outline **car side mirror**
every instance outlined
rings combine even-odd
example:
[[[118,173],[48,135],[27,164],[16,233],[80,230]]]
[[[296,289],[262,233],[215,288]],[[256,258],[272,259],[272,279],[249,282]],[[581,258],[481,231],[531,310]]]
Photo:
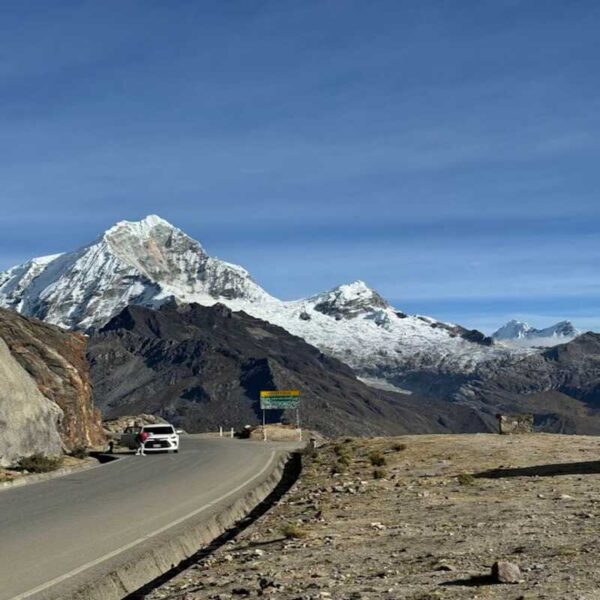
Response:
[[[182,434],[183,432],[183,430],[179,429],[177,429],[176,432],[178,434]]]

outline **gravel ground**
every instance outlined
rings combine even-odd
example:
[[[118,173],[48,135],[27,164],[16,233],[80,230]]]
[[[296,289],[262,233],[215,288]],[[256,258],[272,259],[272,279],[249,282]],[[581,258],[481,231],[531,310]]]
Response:
[[[265,596],[275,599],[493,599],[568,599],[591,600],[600,598],[599,526],[600,522],[600,438],[541,434],[511,436],[483,435],[437,435],[368,439],[339,439],[320,448],[315,457],[306,459],[302,477],[281,502],[233,540],[145,597],[153,600],[230,599]],[[521,568],[519,583],[499,584],[490,575],[493,562],[505,559]]]

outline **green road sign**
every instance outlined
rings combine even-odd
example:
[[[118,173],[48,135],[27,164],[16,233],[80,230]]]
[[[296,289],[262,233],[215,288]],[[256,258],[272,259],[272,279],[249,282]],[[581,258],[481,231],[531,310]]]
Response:
[[[281,410],[290,409],[297,409],[299,405],[299,398],[300,394],[299,390],[279,390],[275,391],[260,391],[260,406],[262,410],[277,409]]]

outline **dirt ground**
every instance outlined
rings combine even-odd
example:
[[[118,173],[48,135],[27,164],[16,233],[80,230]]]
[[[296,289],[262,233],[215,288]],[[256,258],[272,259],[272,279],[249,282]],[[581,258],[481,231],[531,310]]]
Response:
[[[152,600],[230,599],[265,596],[275,599],[479,599],[557,599],[600,600],[600,438],[541,434],[506,436],[482,435],[436,435],[370,439],[339,439],[319,449],[313,459],[308,458],[301,478],[279,504],[230,542],[147,596]],[[514,584],[496,584],[490,576],[491,565],[498,560],[508,560],[521,568],[521,582]]]

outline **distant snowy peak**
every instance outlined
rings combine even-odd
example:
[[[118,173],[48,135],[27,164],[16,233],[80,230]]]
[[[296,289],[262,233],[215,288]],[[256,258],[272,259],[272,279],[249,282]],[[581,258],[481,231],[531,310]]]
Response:
[[[492,337],[498,340],[510,340],[528,338],[531,332],[536,331],[527,323],[516,320],[511,320],[493,334]]]
[[[537,331],[535,337],[545,338],[548,337],[552,337],[571,338],[579,336],[582,332],[575,327],[571,321],[565,320],[567,321],[562,321],[552,326]]]
[[[348,319],[379,310],[390,308],[390,306],[379,294],[369,287],[362,281],[356,281],[352,283],[341,285],[329,291],[313,296],[306,301],[306,305],[311,305],[314,310],[337,319]]]
[[[568,339],[572,339],[582,333],[569,321],[562,321],[549,327],[541,329],[537,329],[524,322],[512,320],[495,332],[492,337],[497,340],[508,341],[530,341],[535,344],[542,340],[556,340],[556,343],[561,343]]]

